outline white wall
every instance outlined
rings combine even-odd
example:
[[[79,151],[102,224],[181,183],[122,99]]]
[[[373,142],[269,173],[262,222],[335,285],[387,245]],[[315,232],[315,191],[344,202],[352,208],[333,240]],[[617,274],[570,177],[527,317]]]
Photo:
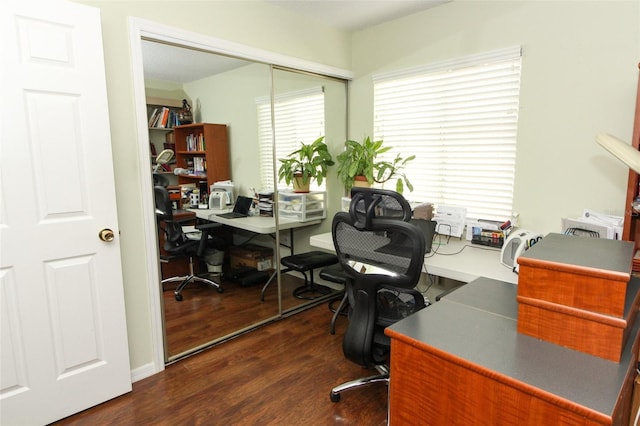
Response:
[[[264,64],[249,64],[240,68],[218,75],[185,84],[184,88],[191,98],[200,105],[202,121],[212,123],[220,123],[228,125],[230,148],[230,159],[232,179],[236,185],[236,189],[240,195],[250,195],[250,188],[261,189],[260,176],[260,159],[258,149],[258,125],[256,102],[256,97],[270,97],[271,78],[269,66]]]
[[[640,1],[471,1],[457,0],[434,9],[355,33],[352,47],[354,80],[351,93],[351,137],[357,139],[373,133],[372,74],[518,45],[523,47],[523,57],[514,208],[521,216],[521,227],[545,233],[560,231],[560,217],[580,215],[585,207],[608,213],[623,215],[627,169],[594,142],[594,136],[600,132],[607,132],[631,142],[640,52]]]

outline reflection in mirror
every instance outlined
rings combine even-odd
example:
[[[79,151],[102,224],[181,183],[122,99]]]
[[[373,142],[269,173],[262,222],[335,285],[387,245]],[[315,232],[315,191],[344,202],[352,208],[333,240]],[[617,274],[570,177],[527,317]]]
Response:
[[[253,196],[254,188],[260,188],[260,159],[258,154],[258,126],[256,100],[269,95],[271,88],[271,71],[268,65],[256,63],[149,41],[143,41],[143,53],[145,68],[146,98],[187,100],[194,109],[195,123],[210,123],[226,125],[229,150],[228,158],[217,157],[215,152],[205,161],[229,162],[235,195]],[[167,283],[163,289],[163,313],[166,361],[171,361],[256,326],[279,315],[279,298],[276,290],[263,303],[260,299],[260,280],[240,279],[234,282],[231,271],[240,269],[240,265],[257,266],[253,254],[261,247],[273,256],[274,241],[269,232],[275,232],[275,220],[271,218],[271,229],[259,228],[264,234],[242,229],[242,220],[214,229],[215,236],[224,240],[223,277],[217,275],[214,281],[222,280],[224,292],[219,293],[213,288],[194,283],[187,285],[182,293],[183,301],[177,301],[173,294],[175,284]],[[194,79],[182,75],[180,68],[187,74],[191,72],[190,64],[224,64],[224,67]],[[188,264],[175,260],[161,261],[162,277],[183,273]],[[195,266],[203,273],[216,270],[205,255]],[[203,223],[221,211],[205,211],[197,209],[197,221]],[[162,135],[166,140],[161,147],[170,147],[171,132],[165,130]],[[167,77],[157,73],[159,60],[166,67]],[[178,66],[167,63],[171,57],[183,63]],[[265,253],[264,258],[276,262]],[[269,269],[262,261],[261,269]],[[180,156],[180,146],[175,153]],[[262,272],[268,275],[272,270]]]
[[[282,159],[301,147],[300,142],[309,145],[322,136],[334,160],[347,138],[347,90],[346,81],[317,75],[276,68],[273,72],[273,104],[275,123],[275,180]],[[309,246],[309,236],[330,231],[331,217],[339,209],[342,192],[334,167],[329,166],[327,174],[319,186],[317,180],[312,180],[309,193],[296,193],[283,181],[276,181],[277,213],[281,243],[278,247],[278,258],[306,253],[317,249]],[[291,312],[339,297],[343,289],[343,285],[324,281],[319,276],[320,268],[304,272],[292,271],[279,275],[282,287],[283,313]],[[295,232],[285,231],[293,222],[297,223]],[[260,137],[266,141],[273,136],[269,133]],[[271,169],[267,175],[274,175]],[[311,285],[311,273],[314,281]]]
[[[263,199],[248,218],[225,219],[218,216],[225,209],[187,208],[176,205],[186,224],[217,223],[222,225],[213,230],[214,235],[224,242],[223,273],[220,277],[218,260],[210,264],[209,257],[219,259],[219,252],[206,253],[194,262],[198,273],[208,274],[215,282],[222,282],[224,290],[221,294],[215,288],[192,283],[186,286],[179,302],[174,295],[175,283],[167,285],[162,292],[163,323],[165,334],[165,362],[172,362],[196,351],[256,327],[281,316],[338,296],[341,289],[328,286],[328,293],[314,299],[294,297],[294,289],[301,285],[301,274],[280,274],[280,256],[310,251],[308,236],[330,230],[330,218],[340,205],[341,189],[332,194],[322,193],[320,214],[308,222],[306,217],[280,217],[277,206],[278,196],[275,159],[286,155],[291,148],[280,129],[287,128],[288,120],[283,111],[271,113],[273,102],[309,95],[321,100],[313,107],[321,116],[301,125],[308,133],[296,133],[292,141],[312,141],[323,134],[332,154],[339,152],[346,137],[346,82],[310,74],[274,69],[269,65],[142,39],[145,85],[149,119],[155,109],[166,106],[172,111],[181,108],[183,98],[193,107],[194,126],[210,123],[227,126],[228,155],[208,152],[213,144],[205,139],[205,153],[193,153],[177,143],[183,136],[192,133],[186,128],[179,129],[148,127],[152,151],[175,150],[176,160],[162,166],[169,181],[167,187],[176,194],[178,205],[184,190],[178,185],[190,180],[183,174],[171,172],[178,167],[190,171],[191,163],[178,163],[199,155],[205,157],[207,170],[225,162],[229,165],[234,197],[240,195]],[[189,274],[189,260],[169,258],[163,250],[163,234],[159,232],[161,277]],[[330,170],[322,188],[341,188],[334,170]],[[204,192],[211,189],[211,182],[201,185],[202,175],[193,186]],[[252,267],[249,277],[240,273]]]

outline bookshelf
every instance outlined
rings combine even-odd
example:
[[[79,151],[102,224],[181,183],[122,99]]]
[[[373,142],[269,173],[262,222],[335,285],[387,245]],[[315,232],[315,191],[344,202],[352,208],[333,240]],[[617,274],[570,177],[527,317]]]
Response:
[[[229,148],[227,133],[227,126],[223,124],[199,123],[183,125],[174,127],[176,168],[184,169],[186,172],[178,174],[178,184],[198,184],[199,181],[206,180],[208,187],[215,182],[230,179]]]
[[[623,240],[635,242],[634,253],[636,253],[633,259],[632,268],[634,272],[640,272],[640,216],[640,212],[634,210],[632,204],[635,198],[639,196],[640,177],[635,171],[629,170],[628,182],[625,209],[623,232]],[[640,72],[639,72],[637,93],[636,97],[635,114],[632,142],[632,146],[637,149],[640,149]],[[637,67],[640,71],[640,62]]]
[[[174,128],[177,124],[177,115],[182,107],[182,101],[178,99],[172,99],[153,97],[147,97],[147,114],[149,130],[150,152],[150,163],[153,169],[155,162],[156,155],[166,148],[171,149],[175,151]],[[172,171],[175,166],[175,160],[167,165],[167,170],[157,172],[166,176],[169,180],[170,184],[176,184],[177,180]]]

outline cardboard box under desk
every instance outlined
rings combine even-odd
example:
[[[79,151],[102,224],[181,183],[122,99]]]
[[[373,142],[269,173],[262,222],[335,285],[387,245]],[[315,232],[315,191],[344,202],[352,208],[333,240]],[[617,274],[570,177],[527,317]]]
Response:
[[[250,244],[239,246],[234,246],[229,249],[230,255],[230,266],[232,270],[241,267],[251,267],[255,268],[259,271],[272,271],[274,267],[273,262],[273,250],[270,248],[262,246]]]

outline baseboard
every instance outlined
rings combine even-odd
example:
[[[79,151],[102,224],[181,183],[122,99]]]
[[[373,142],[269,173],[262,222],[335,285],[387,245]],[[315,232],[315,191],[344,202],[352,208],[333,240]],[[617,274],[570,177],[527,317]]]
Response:
[[[156,369],[154,363],[149,363],[133,370],[131,370],[131,379],[133,383],[151,376],[164,370],[164,366],[159,370]]]

